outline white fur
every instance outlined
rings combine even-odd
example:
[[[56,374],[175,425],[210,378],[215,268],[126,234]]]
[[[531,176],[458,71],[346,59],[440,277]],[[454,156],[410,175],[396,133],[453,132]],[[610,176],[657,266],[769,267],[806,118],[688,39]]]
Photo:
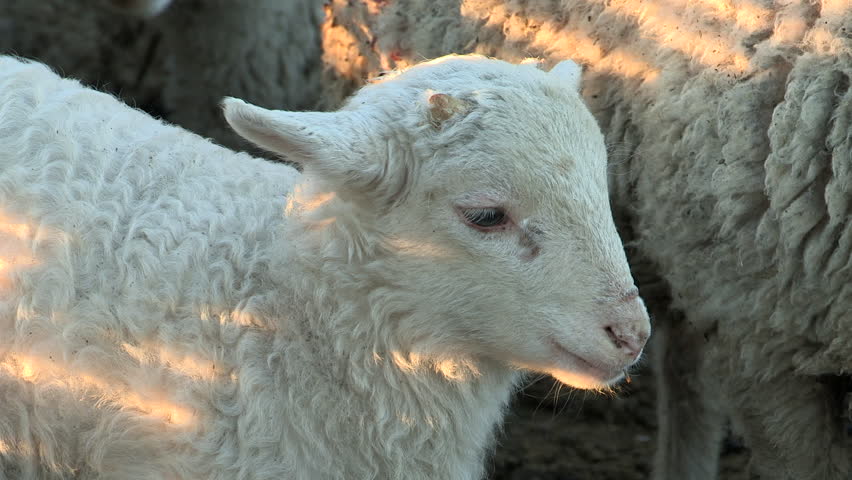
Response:
[[[43,66],[3,57],[0,69],[0,321],[0,478],[340,478],[473,479],[483,476],[483,461],[520,368],[544,372],[582,388],[599,388],[619,380],[638,354],[650,328],[642,301],[631,292],[632,278],[608,208],[603,137],[576,92],[559,78],[541,70],[478,57],[449,57],[418,66],[362,89],[342,110],[330,113],[272,112],[231,99],[224,106],[233,127],[258,143],[303,164],[305,172],[234,153],[126,107],[109,96],[60,79]],[[504,229],[481,233],[464,223],[460,210],[502,205],[512,218]]]
[[[852,474],[852,457],[842,399],[849,398],[852,367],[852,284],[850,256],[852,249],[852,146],[850,122],[852,107],[852,4],[847,0],[610,0],[515,0],[477,0],[393,1],[373,13],[365,3],[332,0],[324,42],[330,94],[341,95],[356,81],[420,57],[455,52],[481,52],[511,60],[536,55],[549,65],[571,57],[585,66],[583,93],[617,153],[610,178],[614,207],[643,264],[639,274],[668,284],[663,296],[648,299],[663,310],[669,303],[686,314],[658,320],[659,360],[659,443],[655,478],[703,480],[715,478],[727,415],[744,435],[752,456],[751,471],[766,479],[848,480]],[[364,37],[377,39],[373,44],[358,42]]]
[[[553,74],[563,77],[568,85],[575,90],[579,90],[581,85],[582,68],[572,60],[564,60],[553,67],[550,71]]]

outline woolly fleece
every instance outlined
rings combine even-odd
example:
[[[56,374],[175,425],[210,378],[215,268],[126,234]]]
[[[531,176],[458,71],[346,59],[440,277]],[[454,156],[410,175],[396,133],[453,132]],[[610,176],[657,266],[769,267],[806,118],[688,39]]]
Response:
[[[272,112],[230,99],[225,115],[240,132],[304,165],[304,177],[289,167],[236,154],[51,73],[45,66],[0,58],[0,252],[0,478],[199,478],[244,479],[317,478],[476,479],[484,475],[484,459],[520,368],[546,372],[577,386],[600,387],[617,381],[637,357],[648,334],[648,317],[636,291],[608,208],[603,137],[575,91],[579,69],[561,67],[558,74],[481,58],[450,58],[409,69],[363,89],[339,113]],[[489,233],[472,228],[468,214],[499,200],[511,221]]]
[[[616,216],[649,270],[638,274],[643,277],[663,277],[671,291],[659,299],[686,313],[658,323],[660,441],[656,462],[656,479],[715,479],[725,416],[731,416],[752,451],[752,472],[771,479],[847,479],[852,473],[852,448],[847,437],[842,399],[848,394],[852,359],[852,133],[852,7],[847,0],[729,0],[614,0],[610,1],[468,0],[357,2],[334,0],[323,28],[328,94],[339,97],[363,79],[399,65],[450,52],[477,52],[509,59],[540,55],[548,64],[571,58],[587,66],[583,93],[614,151],[610,182]]]

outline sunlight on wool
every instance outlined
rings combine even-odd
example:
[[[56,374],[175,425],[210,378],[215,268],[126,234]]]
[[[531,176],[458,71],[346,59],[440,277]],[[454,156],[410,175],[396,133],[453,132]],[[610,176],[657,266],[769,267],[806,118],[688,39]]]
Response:
[[[773,15],[771,11],[761,6],[751,3],[737,2],[735,6],[731,0],[691,0],[693,8],[700,6],[708,7],[708,14],[718,17],[726,18],[733,21],[738,27],[750,33],[752,33],[772,25]]]
[[[368,70],[366,57],[362,56],[358,50],[358,46],[371,45],[374,39],[366,25],[360,22],[356,23],[358,32],[351,31],[345,27],[336,23],[332,14],[332,3],[325,3],[324,8],[326,19],[320,27],[323,50],[322,58],[325,65],[330,66],[342,77],[356,79],[363,78]]]
[[[387,6],[390,0],[363,0],[366,5],[368,13],[372,15],[376,15],[380,13],[383,8]]]
[[[643,39],[655,42],[664,50],[669,49],[705,66],[734,75],[743,74],[751,68],[749,56],[740,51],[731,29],[749,34],[775,29],[771,42],[794,43],[799,41],[808,29],[805,19],[792,15],[788,18],[777,18],[771,10],[754,1],[742,0],[587,0],[601,5],[602,12],[614,22],[621,17],[633,19]],[[636,45],[607,45],[591,31],[583,29],[566,29],[564,23],[548,18],[528,17],[507,7],[511,2],[491,4],[486,12],[477,10],[467,1],[460,4],[460,13],[474,23],[501,32],[508,41],[510,50],[494,51],[494,46],[486,42],[480,44],[473,38],[467,48],[479,53],[501,57],[512,56],[511,49],[527,49],[523,55],[543,55],[553,60],[570,58],[594,66],[594,70],[649,82],[656,80],[661,72],[652,56],[644,59]],[[324,43],[337,49],[326,54],[325,59],[341,76],[356,80],[377,69],[386,70],[406,67],[418,59],[376,48],[370,18],[380,15],[384,2],[378,1],[352,11],[351,27],[347,28],[335,22],[329,6],[327,10],[328,18],[323,30]],[[826,30],[810,33],[811,39],[822,53],[833,53],[841,43]],[[848,7],[848,0],[824,0],[822,9],[842,11]],[[360,54],[358,47],[366,44],[371,46],[379,65],[368,65],[372,60]]]
[[[410,416],[406,414],[402,413],[403,414],[398,414],[397,416],[402,423],[410,427],[414,427],[415,426],[417,422]]]
[[[350,5],[348,10],[351,29],[337,23],[333,14],[333,5],[329,1],[325,6],[325,21],[320,28],[323,46],[323,62],[342,77],[354,80],[364,80],[368,75],[377,71],[385,72],[400,68],[407,68],[423,58],[408,59],[397,50],[384,50],[377,47],[378,38],[369,25],[368,18],[378,16],[387,4],[387,0],[369,0]],[[368,46],[374,55],[370,57],[362,55],[359,49]]]
[[[33,369],[32,362],[25,359],[19,359],[20,367],[20,376],[23,378],[28,380],[33,378],[35,375],[35,370]]]
[[[514,15],[502,5],[497,5],[488,12],[488,24],[493,28],[500,28],[509,42],[524,43],[550,57],[563,59],[570,58],[583,63],[594,64],[595,69],[626,77],[637,78],[649,82],[655,80],[659,74],[659,70],[638,57],[621,48],[616,48],[606,52],[598,43],[585,32],[566,30],[563,26],[548,20],[534,20],[518,15]],[[479,21],[483,13],[473,10],[468,5],[462,5],[461,14],[475,21]],[[477,48],[477,53],[487,53],[482,48]],[[538,28],[531,29],[529,23],[535,23]]]
[[[425,369],[431,369],[445,377],[446,379],[457,382],[464,382],[480,376],[480,372],[473,362],[466,359],[452,358],[435,358],[412,352],[407,354],[397,351],[392,351],[390,356],[393,363],[401,370],[410,374],[414,374]]]
[[[322,219],[313,221],[305,222],[307,226],[310,230],[321,230],[326,228],[335,223],[337,219],[336,217],[329,217]]]
[[[623,0],[619,2],[608,0],[589,0],[605,5],[607,9],[631,17],[637,21],[643,37],[657,42],[661,47],[673,49],[706,66],[718,68],[736,73],[742,73],[749,68],[749,59],[743,55],[734,51],[730,44],[730,40],[712,31],[692,31],[671,11],[687,8],[689,0],[669,0],[670,8],[664,8],[656,4],[639,0]]]
[[[269,325],[260,321],[256,316],[244,310],[238,309],[230,311],[227,316],[231,323],[243,327],[254,327],[266,329],[269,329]]]
[[[816,52],[823,55],[837,55],[846,50],[846,41],[837,37],[824,27],[814,27],[808,34],[808,41],[813,45]]]
[[[832,28],[836,28],[840,25],[832,25],[829,21],[821,22],[812,26],[807,20],[799,16],[787,14],[776,19],[774,32],[769,41],[778,45],[794,45],[804,42],[813,46],[814,52],[823,55],[837,55],[847,50],[848,40],[837,36],[832,32]],[[839,10],[833,17],[825,8],[841,9],[834,3],[826,2],[822,10],[823,18],[844,18]]]
[[[545,49],[552,54],[558,52],[560,57],[570,58],[594,65],[594,69],[624,77],[637,78],[647,82],[653,82],[659,75],[661,71],[621,48],[616,48],[606,52],[592,39],[581,32],[559,31],[552,24],[543,25],[536,36],[535,46]]]
[[[403,413],[397,412],[396,415],[397,419],[403,424],[410,428],[418,427],[418,420],[410,415]],[[435,428],[436,424],[435,419],[431,416],[427,416],[423,419],[423,423],[431,428]]]
[[[321,209],[337,198],[336,192],[313,192],[308,186],[302,185],[297,185],[292,193],[288,196],[284,211],[285,217],[298,216],[306,227],[310,230],[323,230],[336,222],[336,217],[323,217]]]
[[[24,240],[30,236],[32,232],[32,228],[29,224],[23,223],[17,223],[4,215],[0,214],[0,236],[10,235],[15,237],[20,240]]]
[[[82,371],[75,371],[54,361],[31,355],[13,354],[2,365],[21,379],[34,383],[49,383],[53,386],[61,386],[74,395],[79,395],[80,390],[93,390],[98,397],[97,404],[114,404],[123,408],[137,410],[145,414],[162,419],[167,423],[182,427],[189,426],[193,421],[194,415],[191,410],[175,403],[164,399],[162,394],[143,395],[119,385],[113,385],[102,379]]]
[[[260,315],[255,315],[249,310],[238,308],[231,309],[227,308],[215,308],[209,305],[202,305],[193,312],[202,321],[219,325],[225,327],[238,327],[239,331],[256,330],[270,331],[277,329],[274,320]]]
[[[385,244],[390,250],[399,255],[414,257],[441,259],[452,258],[451,252],[446,248],[427,241],[415,240],[399,237],[390,237],[385,239]]]
[[[849,0],[822,0],[820,3],[820,13],[823,18],[828,18],[843,19],[849,8]]]
[[[295,213],[307,213],[315,211],[329,203],[336,198],[335,192],[321,192],[317,193],[310,191],[303,185],[297,185],[293,191],[288,197],[285,207],[285,214],[289,216]]]
[[[38,265],[39,262],[33,257],[29,255],[22,255],[13,255],[0,257],[0,276],[4,272],[14,267],[25,266],[31,267]],[[9,279],[4,277],[0,277],[0,282],[9,281]]]
[[[30,243],[35,232],[33,226],[12,218],[7,215],[0,213],[0,289],[9,289],[12,285],[12,275],[14,271],[23,268],[32,268],[40,263],[31,253]]]
[[[217,375],[215,364],[212,360],[203,358],[198,355],[186,352],[179,352],[165,345],[148,342],[140,346],[123,343],[121,348],[143,366],[154,364],[162,365],[183,376],[211,380]]]
[[[788,16],[778,20],[775,31],[771,39],[772,43],[789,44],[798,43],[803,37],[809,29],[809,25],[806,19],[798,17]]]

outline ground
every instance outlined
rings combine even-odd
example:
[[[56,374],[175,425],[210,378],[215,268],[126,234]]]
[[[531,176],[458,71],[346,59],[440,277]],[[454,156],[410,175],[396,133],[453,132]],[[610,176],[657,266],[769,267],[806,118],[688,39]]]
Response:
[[[515,397],[511,414],[506,419],[492,463],[490,480],[642,480],[650,478],[655,441],[655,428],[654,380],[649,367],[645,366],[635,373],[630,384],[621,386],[615,395],[605,395],[571,389],[566,387],[559,388],[552,379],[546,378],[533,383]],[[748,453],[739,443],[728,439],[723,449],[720,480],[746,480],[745,466],[748,460]]]

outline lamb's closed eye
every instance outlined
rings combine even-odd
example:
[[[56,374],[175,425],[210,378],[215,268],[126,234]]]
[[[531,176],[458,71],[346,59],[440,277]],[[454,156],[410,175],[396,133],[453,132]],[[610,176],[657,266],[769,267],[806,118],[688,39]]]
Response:
[[[479,208],[458,208],[464,220],[468,225],[484,231],[493,230],[499,227],[505,226],[510,220],[508,215],[502,208],[496,207],[483,207]]]

